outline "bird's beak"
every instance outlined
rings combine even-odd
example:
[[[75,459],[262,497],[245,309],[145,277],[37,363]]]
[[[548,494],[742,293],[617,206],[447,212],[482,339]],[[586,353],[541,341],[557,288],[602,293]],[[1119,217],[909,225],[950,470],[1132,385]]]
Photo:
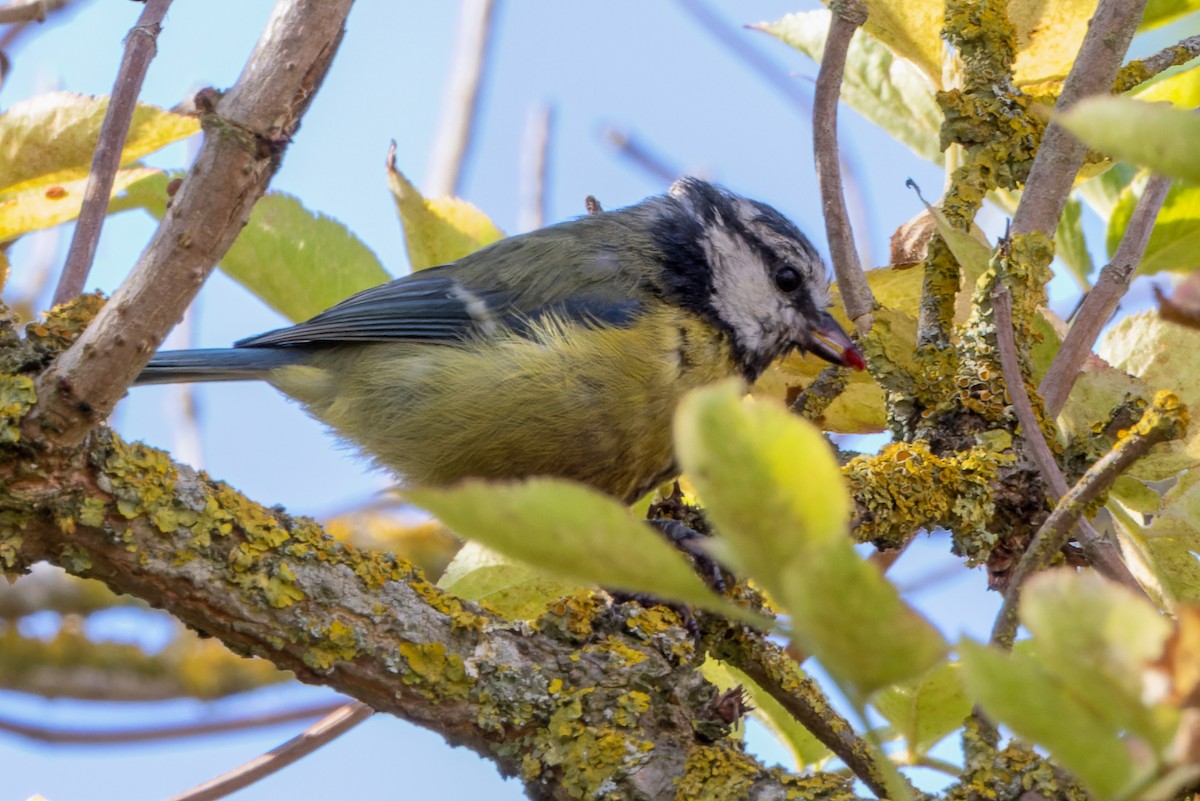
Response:
[[[846,333],[831,315],[824,313],[810,332],[809,342],[804,345],[806,350],[832,363],[862,371],[866,365],[862,355]]]

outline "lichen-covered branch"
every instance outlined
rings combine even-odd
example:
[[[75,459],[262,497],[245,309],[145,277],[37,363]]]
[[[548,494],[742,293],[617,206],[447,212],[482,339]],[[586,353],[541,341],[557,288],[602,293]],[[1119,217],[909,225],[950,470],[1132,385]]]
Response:
[[[738,668],[774,699],[848,766],[850,770],[880,798],[888,797],[887,778],[878,763],[880,755],[872,750],[869,744],[855,733],[849,722],[835,711],[817,683],[802,674],[797,668],[796,662],[781,648],[755,633],[722,625],[716,633],[704,641],[714,656]]]
[[[1120,69],[1112,88],[1114,94],[1124,93],[1148,81],[1171,67],[1182,65],[1200,56],[1200,35],[1195,35],[1186,38],[1147,57],[1131,61]]]
[[[1141,419],[1111,451],[1095,463],[1061,499],[1037,533],[1013,574],[992,633],[992,642],[1010,648],[1018,623],[1017,615],[1022,585],[1032,574],[1048,565],[1065,544],[1075,523],[1084,513],[1087,507],[1111,487],[1114,481],[1155,445],[1185,435],[1188,424],[1188,413],[1175,394],[1165,390],[1157,393]]]
[[[172,462],[161,451],[123,442],[105,429],[96,429],[82,451],[43,452],[35,462],[12,420],[32,404],[31,380],[9,375],[0,386],[0,495],[0,567],[15,573],[42,559],[148,601],[241,654],[261,656],[308,682],[328,685],[382,712],[399,715],[491,758],[506,775],[520,775],[532,797],[550,799],[594,796],[602,786],[623,798],[657,800],[686,785],[717,797],[851,800],[850,780],[828,775],[800,778],[747,757],[732,739],[711,736],[711,687],[699,675],[696,642],[673,610],[634,603],[614,604],[603,595],[581,592],[560,602],[533,625],[507,621],[440,591],[411,567],[389,555],[360,551],[330,539],[312,522],[258,506],[227,486]]]
[[[204,145],[162,223],[131,273],[83,336],[38,380],[39,409],[25,421],[25,432],[64,444],[78,443],[95,423],[104,419],[190,303],[204,280],[237,236],[282,159],[283,152],[325,74],[340,41],[351,0],[280,0],[237,84],[224,95],[206,89],[197,97],[205,133]]]

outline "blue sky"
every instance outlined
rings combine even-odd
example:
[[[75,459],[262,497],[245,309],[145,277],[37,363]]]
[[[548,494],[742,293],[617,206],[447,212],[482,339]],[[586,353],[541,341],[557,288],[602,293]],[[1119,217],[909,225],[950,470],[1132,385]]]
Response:
[[[551,151],[548,222],[579,216],[589,193],[610,209],[665,190],[665,184],[618,157],[599,134],[607,125],[629,130],[683,171],[700,171],[738,191],[777,205],[824,249],[807,118],[704,31],[674,1],[623,0],[589,4],[511,0],[501,3],[481,114],[463,192],[507,231],[516,231],[521,140],[531,105],[552,102],[557,116]],[[397,141],[397,165],[420,185],[431,144],[449,57],[457,2],[358,3],[350,18],[347,37],[272,186],[347,224],[397,276],[407,271],[401,235],[382,169],[389,141]],[[320,517],[364,502],[390,484],[265,385],[210,385],[200,389],[203,466],[261,502]],[[299,730],[294,726],[233,736],[137,748],[51,748],[0,738],[0,801],[41,793],[53,801],[153,799],[172,795],[267,750]],[[323,798],[335,787],[340,794],[523,798],[519,785],[502,783],[489,763],[393,718],[368,722],[315,757],[237,795],[236,799]],[[175,0],[148,76],[142,100],[169,107],[204,86],[226,87],[234,81],[273,4],[262,0]],[[42,29],[11,55],[15,68],[0,91],[2,107],[55,87],[88,94],[109,93],[125,36],[141,5],[94,0]],[[921,208],[903,182],[912,176],[932,198],[942,183],[939,171],[845,111],[844,146],[858,166],[871,228],[865,233],[877,263],[883,259],[891,231]],[[264,305],[217,273],[202,292],[195,324],[198,344],[219,347],[281,323]],[[3,712],[63,726],[189,719],[205,712],[194,702],[147,706],[88,705],[0,695]],[[153,229],[149,218],[134,212],[108,222],[90,285],[111,292],[131,266]],[[121,433],[165,448],[174,446],[166,415],[175,398],[167,388],[136,389],[114,416]],[[916,599],[926,609],[949,604],[965,615],[939,623],[983,632],[996,606],[977,570]],[[765,22],[816,3],[775,0],[725,0],[711,5],[731,23]],[[734,29],[772,59],[800,87],[811,88],[815,65],[760,33]],[[293,687],[221,703],[222,713],[290,705],[328,696],[321,690]],[[916,575],[950,561],[943,538],[923,542],[899,568]],[[182,144],[165,151],[154,163],[178,167],[186,163],[188,148]],[[18,282],[35,243],[25,241],[12,254]],[[114,620],[113,631],[152,642],[154,634]],[[40,245],[65,251],[70,230]]]

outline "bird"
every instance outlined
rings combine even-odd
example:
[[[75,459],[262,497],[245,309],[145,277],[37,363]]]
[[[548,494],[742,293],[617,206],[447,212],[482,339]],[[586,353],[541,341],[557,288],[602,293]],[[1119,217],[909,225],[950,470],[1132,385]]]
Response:
[[[154,355],[135,383],[263,380],[300,404],[308,413],[409,485],[448,486],[466,479],[509,480],[548,476],[581,482],[628,504],[677,475],[672,434],[673,413],[688,391],[735,377],[749,385],[775,360],[797,349],[860,371],[864,357],[829,312],[830,278],[817,250],[799,229],[775,208],[697,178],[684,178],[659,195],[622,209],[602,211],[496,242],[452,263],[424,269],[353,295],[304,322],[240,340],[232,348],[166,351]]]

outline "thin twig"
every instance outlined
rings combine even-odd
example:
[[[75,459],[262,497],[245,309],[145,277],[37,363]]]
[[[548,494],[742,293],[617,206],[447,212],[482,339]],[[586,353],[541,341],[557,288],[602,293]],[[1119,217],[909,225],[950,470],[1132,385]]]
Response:
[[[1049,502],[1056,507],[1068,491],[1067,481],[1046,441],[1026,387],[1015,344],[1010,293],[1003,284],[997,282],[992,293],[998,355],[1005,383],[1016,415],[1021,426],[1021,435],[1041,477]],[[1077,539],[1095,568],[1108,577],[1142,595],[1143,591],[1124,563],[1113,544],[1080,521]]]
[[[732,665],[745,674],[784,708],[816,738],[846,764],[852,773],[880,798],[889,797],[886,773],[877,761],[881,755],[855,732],[850,723],[831,707],[818,684],[798,671],[796,667],[799,660],[768,639],[743,627],[735,629],[722,628],[712,640],[716,657]],[[728,627],[728,623],[722,622],[717,626]],[[914,791],[910,797],[918,797]]]
[[[1132,61],[1121,68],[1112,88],[1113,94],[1119,94],[1145,83],[1162,72],[1172,67],[1181,65],[1200,56],[1200,35],[1194,35],[1186,38],[1145,58]]]
[[[0,730],[42,743],[62,745],[121,745],[204,736],[260,728],[301,721],[329,714],[346,706],[344,701],[220,721],[116,730],[91,731],[56,729],[38,725],[0,719]]]
[[[205,89],[199,96],[203,124],[220,131],[208,136],[169,211],[130,274],[76,342],[45,371],[36,384],[38,403],[22,424],[28,437],[46,444],[77,444],[98,421],[104,419],[192,300],[202,283],[239,233],[281,161],[288,142],[321,83],[340,43],[351,0],[280,0],[235,86],[223,95]]]
[[[1085,97],[1109,92],[1148,0],[1100,0],[1074,63],[1064,83],[1063,89],[1054,110],[1060,114]],[[1056,122],[1052,122],[1045,132],[1026,183],[1026,187],[1013,217],[1012,232],[1019,235],[1038,231],[1053,235],[1076,176],[1086,155],[1087,147]]]
[[[671,165],[661,156],[654,152],[632,134],[610,126],[602,130],[602,136],[617,152],[621,156],[651,176],[668,184],[672,183],[683,176],[683,171]]]
[[[1054,419],[1060,413],[1101,330],[1110,318],[1128,290],[1134,273],[1143,256],[1157,217],[1171,184],[1171,178],[1155,175],[1148,181],[1134,209],[1112,261],[1103,268],[1095,285],[1087,295],[1074,318],[1072,325],[1039,386],[1038,390],[1043,399],[1047,415]]]
[[[342,706],[299,735],[246,764],[182,793],[171,797],[168,801],[216,801],[273,774],[322,747],[369,718],[375,713],[361,701]]]
[[[15,0],[10,3],[0,7],[0,24],[9,24],[31,22],[44,22],[48,14],[61,8],[71,0]]]
[[[465,161],[470,148],[489,48],[495,4],[493,0],[462,0],[449,79],[436,132],[426,182],[426,194],[433,197],[458,194]]]
[[[554,107],[548,104],[540,103],[531,107],[528,114],[521,157],[521,199],[518,216],[518,228],[525,231],[534,230],[544,226],[546,217],[546,196],[549,148],[554,119]]]
[[[849,43],[854,33],[866,19],[866,10],[860,0],[836,0],[832,6],[833,12],[828,36],[817,79],[813,113],[813,142],[818,180],[830,252],[842,300],[848,316],[861,332],[871,327],[874,298],[864,276],[856,249],[843,191],[837,137],[837,107]]]
[[[1096,462],[1061,499],[1039,530],[1012,574],[1003,605],[994,625],[991,642],[1006,647],[1011,647],[1018,624],[1017,613],[1022,585],[1035,572],[1046,566],[1067,542],[1073,527],[1088,505],[1109,489],[1118,477],[1155,445],[1185,435],[1187,426],[1187,413],[1173,393],[1163,391],[1158,394],[1139,422],[1110,452]]]
[[[171,0],[148,0],[137,22],[126,37],[124,54],[99,134],[93,157],[82,204],[64,266],[53,300],[54,305],[60,304],[82,293],[94,259],[114,182],[141,88],[150,63],[157,52],[156,42]]]
[[[753,70],[769,85],[781,94],[807,117],[812,114],[813,100],[797,81],[789,76],[758,48],[726,22],[701,0],[676,0],[677,4],[719,42],[737,56],[741,62]]]

